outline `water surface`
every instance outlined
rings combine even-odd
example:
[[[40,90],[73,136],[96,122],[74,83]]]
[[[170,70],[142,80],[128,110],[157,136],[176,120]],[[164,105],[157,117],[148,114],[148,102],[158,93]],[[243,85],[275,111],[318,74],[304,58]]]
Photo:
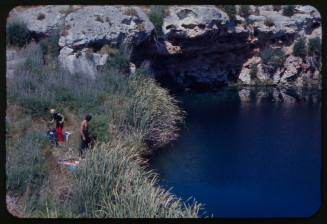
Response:
[[[320,101],[319,92],[313,91],[279,90],[272,88],[258,89],[248,88],[239,90],[228,89],[207,93],[185,93],[177,97],[181,102],[180,106],[187,112],[185,127],[181,131],[178,140],[155,153],[150,160],[151,167],[159,173],[161,185],[167,189],[172,188],[171,192],[185,200],[192,196],[198,201],[205,204],[206,216],[233,218],[244,217],[307,217],[313,215],[320,207],[321,142],[320,109]]]

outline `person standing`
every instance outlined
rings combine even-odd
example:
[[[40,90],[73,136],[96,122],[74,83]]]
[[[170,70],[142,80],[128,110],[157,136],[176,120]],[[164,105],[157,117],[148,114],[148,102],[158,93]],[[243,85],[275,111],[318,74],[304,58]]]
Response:
[[[85,150],[89,147],[91,140],[89,133],[89,122],[92,118],[92,116],[88,114],[84,117],[84,119],[81,124],[80,129],[81,140],[80,151],[80,157],[83,157],[83,154]]]
[[[60,113],[56,112],[55,109],[50,109],[50,112],[52,116],[52,120],[49,122],[52,123],[56,122],[56,133],[58,141],[59,144],[63,144],[64,142],[63,130],[64,124],[64,116]]]

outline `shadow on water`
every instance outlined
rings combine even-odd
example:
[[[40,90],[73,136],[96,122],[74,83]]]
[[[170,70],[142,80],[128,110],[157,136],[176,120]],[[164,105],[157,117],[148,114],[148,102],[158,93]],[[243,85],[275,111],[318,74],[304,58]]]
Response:
[[[185,200],[192,197],[205,205],[205,216],[229,217],[308,217],[315,213],[320,207],[321,134],[320,119],[320,91],[312,90],[280,89],[271,87],[267,88],[249,88],[226,88],[213,92],[188,92],[177,95],[180,105],[187,113],[185,125],[182,129],[178,140],[155,152],[150,159],[150,166],[159,174],[160,180],[159,184],[168,189],[172,188],[173,193]]]

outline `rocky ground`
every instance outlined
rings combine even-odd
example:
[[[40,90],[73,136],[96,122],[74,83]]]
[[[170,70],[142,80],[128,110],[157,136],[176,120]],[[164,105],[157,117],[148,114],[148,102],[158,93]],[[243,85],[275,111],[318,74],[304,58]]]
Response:
[[[167,6],[162,27],[162,34],[156,33],[153,25],[147,15],[149,8],[141,6],[57,6],[17,7],[11,11],[8,21],[20,19],[24,21],[36,40],[42,39],[56,29],[60,29],[60,38],[58,43],[61,49],[59,59],[63,66],[72,72],[82,72],[92,76],[110,59],[110,52],[119,45],[126,44],[129,50],[130,59],[137,67],[148,66],[159,81],[165,85],[178,86],[185,88],[207,88],[236,82],[247,85],[268,84],[284,86],[303,86],[320,82],[320,55],[313,55],[302,58],[293,55],[293,45],[299,37],[304,37],[307,42],[310,38],[321,37],[321,18],[319,12],[313,6],[295,6],[294,15],[284,16],[282,7],[278,8],[269,5],[263,6],[250,6],[250,15],[243,15],[237,5],[238,12],[233,20],[221,7],[209,5],[201,6]],[[273,71],[269,70],[262,60],[261,54],[266,48],[281,49],[286,57],[281,66]]]

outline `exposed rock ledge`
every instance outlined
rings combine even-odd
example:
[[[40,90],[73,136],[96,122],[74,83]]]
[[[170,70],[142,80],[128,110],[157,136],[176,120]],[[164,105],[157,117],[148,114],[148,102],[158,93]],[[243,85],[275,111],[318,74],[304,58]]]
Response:
[[[205,88],[218,86],[233,82],[238,82],[249,85],[265,84],[303,86],[319,82],[321,65],[319,55],[302,58],[296,57],[292,54],[294,42],[298,37],[302,36],[308,39],[315,37],[321,37],[321,18],[319,12],[312,6],[296,6],[294,16],[283,16],[282,10],[274,11],[271,6],[251,7],[253,13],[246,18],[237,15],[235,20],[231,20],[225,12],[215,6],[204,5],[202,6],[170,6],[162,27],[163,34],[158,40],[154,34],[154,26],[140,7],[114,6],[44,6],[21,8],[15,8],[10,14],[10,19],[21,19],[25,21],[29,30],[38,37],[48,36],[53,29],[61,29],[61,36],[58,43],[61,48],[59,59],[62,65],[72,72],[82,72],[94,77],[97,70],[110,59],[108,55],[110,48],[125,44],[130,47],[130,59],[137,67],[146,64],[150,67],[156,78],[165,85],[187,88]],[[260,54],[266,47],[281,48],[285,53],[285,60],[282,66],[273,72],[266,72]],[[251,71],[255,65],[255,71]]]
[[[281,11],[274,11],[267,6],[258,7],[259,15],[251,15],[246,19],[236,15],[236,22],[231,20],[223,11],[214,6],[178,6],[169,8],[169,15],[165,18],[163,26],[164,38],[161,50],[156,59],[152,59],[152,67],[157,78],[168,85],[196,88],[206,88],[238,81],[246,85],[259,84],[292,85],[301,86],[313,83],[319,83],[320,69],[320,55],[316,57],[307,57],[303,59],[292,55],[294,41],[301,36],[308,38],[321,37],[321,20],[319,12],[311,6],[297,6],[293,16],[283,16]],[[260,55],[265,47],[281,48],[285,53],[286,58],[283,65],[273,73],[265,72]],[[269,26],[265,25],[268,17],[275,25]],[[255,74],[250,74],[252,65],[256,66]]]

